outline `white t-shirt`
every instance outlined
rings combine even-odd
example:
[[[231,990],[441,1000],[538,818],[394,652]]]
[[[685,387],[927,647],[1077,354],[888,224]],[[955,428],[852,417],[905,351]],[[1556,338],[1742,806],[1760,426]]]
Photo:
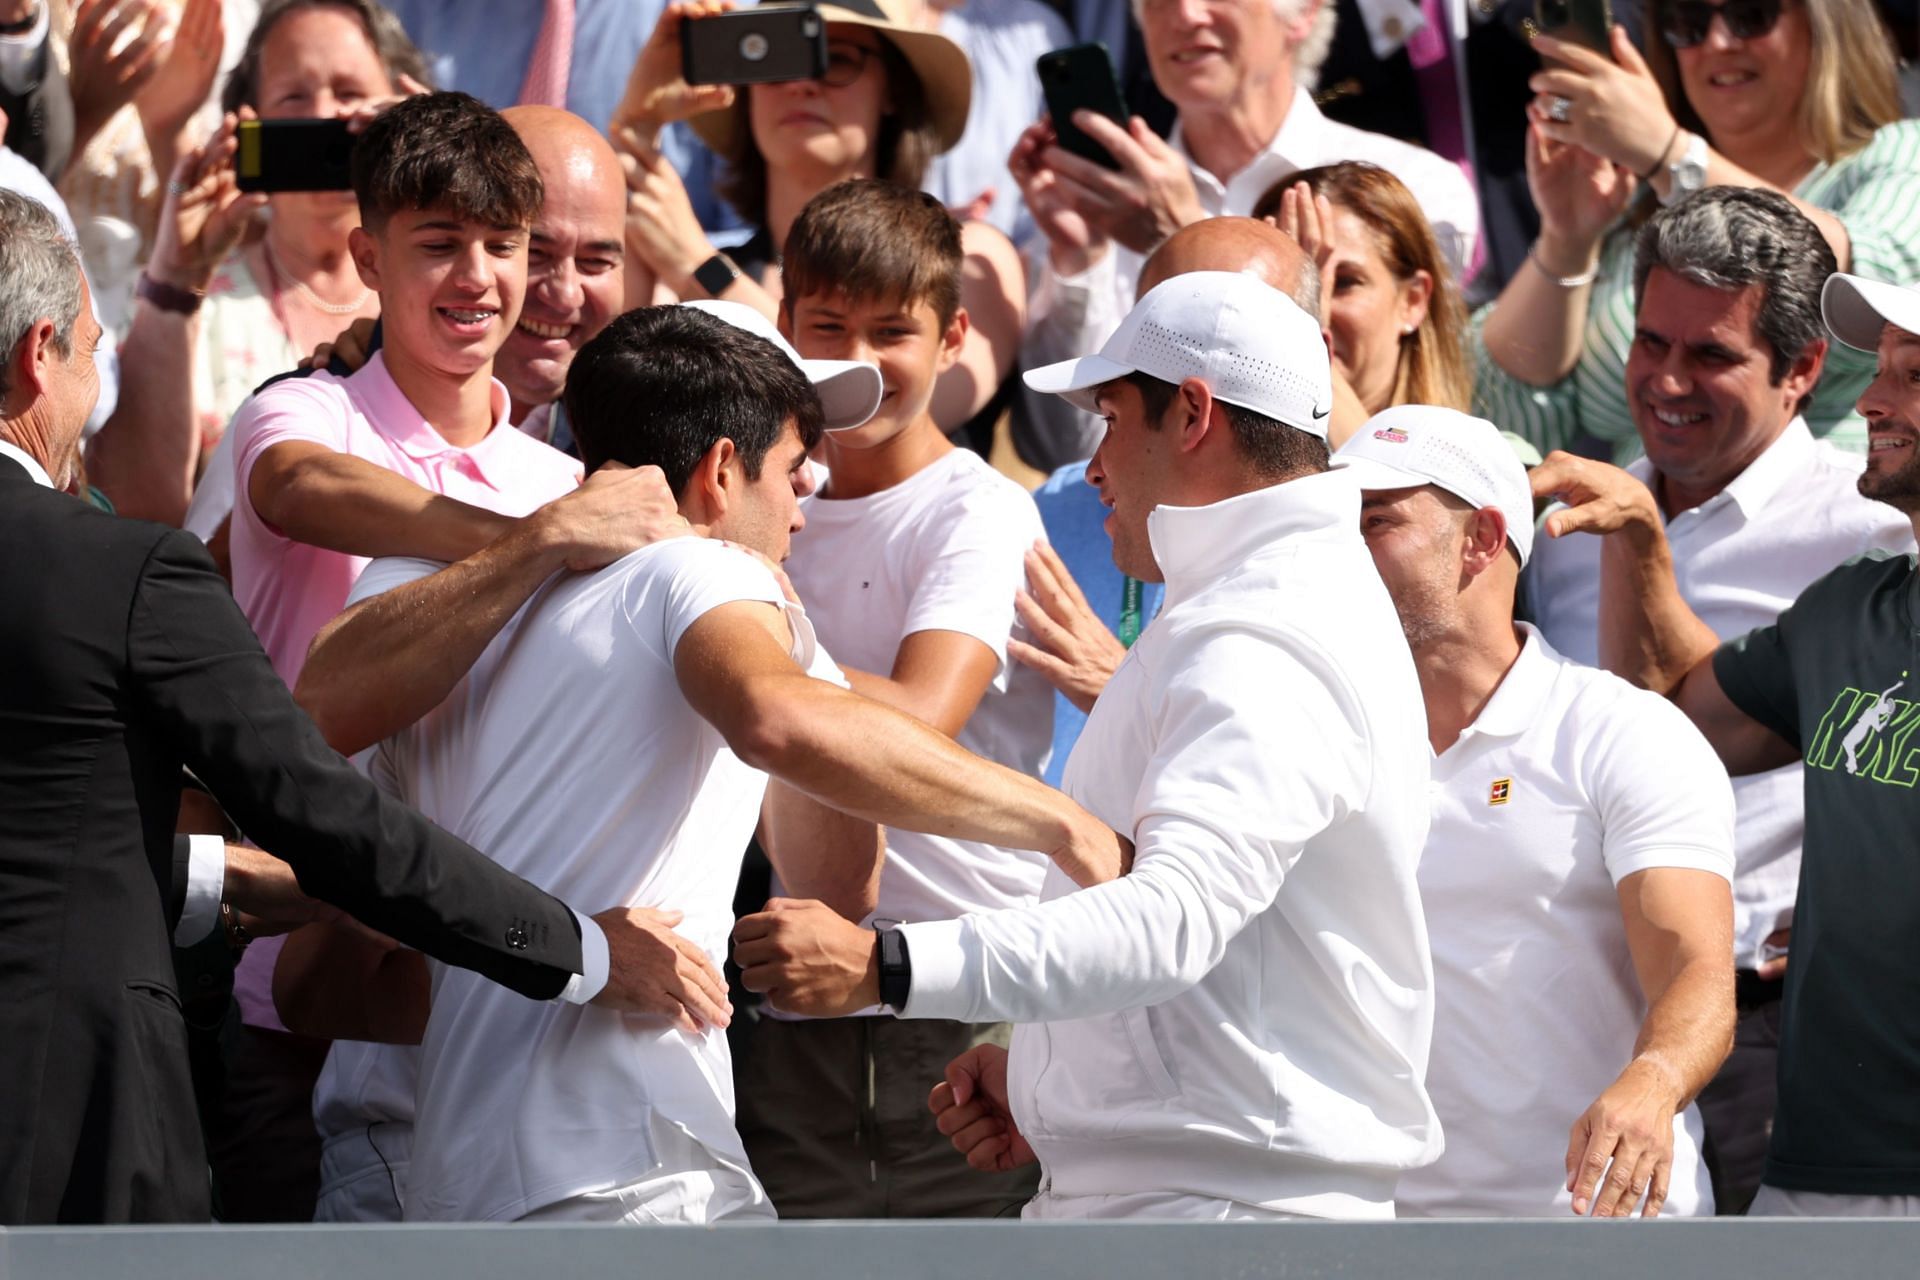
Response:
[[[1008,636],[1016,635],[1015,594],[1025,586],[1024,555],[1044,533],[1032,496],[969,450],[956,449],[896,486],[863,498],[839,500],[816,496],[803,502],[806,525],[796,536],[786,569],[826,647],[847,667],[883,676],[892,671],[901,643],[915,632],[941,630],[972,636],[991,648],[998,664],[994,679],[956,740],[975,754],[1038,778],[1047,765],[1052,739],[1053,695],[1043,676],[1007,658]],[[891,829],[875,916],[906,921],[936,920],[1036,902],[1048,863],[1042,854]]]
[[[1427,1086],[1446,1138],[1439,1161],[1403,1174],[1396,1199],[1401,1216],[1568,1216],[1564,1161],[1571,1126],[1627,1065],[1647,1010],[1623,926],[1617,884],[1650,868],[1691,868],[1733,878],[1733,797],[1725,770],[1701,734],[1665,699],[1560,656],[1530,627],[1523,651],[1477,719],[1432,765],[1432,824],[1418,874],[1433,954],[1436,1004]],[[1674,1162],[1665,1214],[1686,1215],[1713,1212],[1697,1109],[1690,1106],[1674,1120]]]
[[[717,968],[724,956],[740,859],[757,819],[767,776],[743,764],[683,698],[672,659],[683,633],[709,610],[734,601],[763,601],[785,608],[794,631],[793,659],[815,674],[839,682],[839,673],[764,567],[738,550],[705,539],[680,538],[651,545],[592,575],[558,575],[540,588],[494,643],[501,656],[491,671],[475,670],[441,709],[442,724],[417,761],[395,760],[402,787],[438,812],[462,815],[449,828],[507,868],[594,911],[621,904],[681,911],[680,932],[706,949]],[[698,1151],[706,1169],[748,1166],[735,1126],[730,1060],[723,1031],[694,1035],[597,1007],[534,1003],[466,971],[435,964],[433,1008],[421,1053],[413,1158],[406,1204],[408,1220],[507,1220],[567,1197],[684,1172],[659,1158],[667,1149]],[[669,1130],[692,1141],[657,1142]]]
[[[1804,420],[1797,419],[1721,493],[1694,509],[1678,513],[1666,524],[1679,591],[1692,610],[1724,641],[1771,623],[1811,583],[1856,554],[1873,549],[1913,550],[1911,525],[1899,511],[1859,496],[1856,483],[1865,459],[1814,439]],[[1791,922],[1797,892],[1803,824],[1802,769],[1797,764],[1735,779],[1738,871],[1735,880],[1735,964],[1755,968],[1766,936]],[[1552,645],[1570,659],[1596,664],[1601,538],[1585,535],[1537,539],[1525,582],[1531,615]],[[1642,457],[1627,469],[1651,484],[1652,465]]]

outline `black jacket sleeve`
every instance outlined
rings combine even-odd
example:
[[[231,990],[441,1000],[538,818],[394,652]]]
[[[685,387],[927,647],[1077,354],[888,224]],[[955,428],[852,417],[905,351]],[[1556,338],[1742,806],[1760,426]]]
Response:
[[[339,907],[376,929],[443,962],[470,969],[532,998],[551,999],[582,966],[578,924],[566,906],[383,794],[324,742],[276,673],[204,549],[193,536],[175,530],[159,538],[146,562],[128,616],[129,684],[143,711],[251,838],[292,866],[305,893]]]
[[[43,46],[39,54],[41,71],[37,83],[18,96],[0,87],[0,107],[7,115],[5,145],[30,162],[52,182],[58,182],[70,161],[74,136],[74,114],[67,80],[49,46]]]

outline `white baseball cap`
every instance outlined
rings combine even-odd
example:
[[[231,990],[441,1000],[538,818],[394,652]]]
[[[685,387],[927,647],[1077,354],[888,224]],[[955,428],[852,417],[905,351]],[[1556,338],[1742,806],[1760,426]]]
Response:
[[[1325,439],[1332,407],[1331,367],[1319,325],[1290,298],[1252,275],[1222,272],[1193,272],[1170,277],[1140,298],[1098,353],[1028,371],[1024,382],[1034,390],[1063,396],[1078,407],[1097,412],[1091,389],[1137,372],[1175,385],[1194,376],[1205,381],[1216,398]]]
[[[1836,272],[1824,284],[1822,294],[1822,313],[1827,327],[1840,342],[1850,347],[1869,352],[1877,351],[1884,327],[1890,324],[1911,334],[1920,335],[1920,290]]]
[[[878,366],[865,362],[802,358],[772,322],[752,307],[736,302],[702,299],[679,304],[703,312],[771,342],[797,366],[815,387],[823,405],[825,430],[831,431],[848,430],[865,424],[877,410],[885,391]]]
[[[1364,490],[1392,490],[1434,485],[1478,508],[1493,507],[1505,517],[1508,538],[1524,566],[1529,558],[1534,534],[1533,498],[1526,470],[1510,443],[1491,422],[1450,409],[1424,405],[1401,405],[1387,409],[1367,420],[1334,455],[1334,461]]]

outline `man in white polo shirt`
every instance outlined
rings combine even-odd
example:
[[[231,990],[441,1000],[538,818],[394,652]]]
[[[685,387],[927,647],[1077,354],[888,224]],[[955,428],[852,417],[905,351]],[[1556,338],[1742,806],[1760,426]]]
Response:
[[[1132,577],[1166,583],[1166,602],[1101,694],[1064,774],[1065,790],[1137,846],[1129,874],[1082,891],[1050,871],[1040,905],[904,926],[876,936],[817,906],[782,902],[736,927],[736,956],[749,986],[798,1011],[833,1014],[884,1000],[903,1016],[1017,1021],[1011,1052],[985,1045],[954,1061],[933,1100],[942,1128],[977,1168],[1008,1168],[1038,1158],[1043,1176],[1029,1218],[1390,1218],[1397,1178],[1438,1154],[1440,1133],[1424,1088],[1433,981],[1414,872],[1427,827],[1427,760],[1419,686],[1391,604],[1359,536],[1359,491],[1326,463],[1332,379],[1318,324],[1281,293],[1247,275],[1196,271],[1167,280],[1144,296],[1099,354],[1028,374],[1029,383],[1105,416],[1108,431],[1087,472],[1107,504],[1116,564]]]
[[[1604,1216],[1711,1213],[1713,1199],[1700,1153],[1701,1120],[1691,1100],[1727,1055],[1735,1016],[1727,957],[1732,923],[1733,801],[1727,775],[1702,735],[1665,699],[1560,656],[1533,627],[1513,622],[1516,584],[1533,547],[1532,501],[1526,471],[1493,424],[1446,408],[1403,405],[1374,416],[1335,455],[1362,490],[1361,530],[1396,606],[1419,673],[1433,758],[1432,825],[1418,875],[1433,952],[1437,1011],[1427,1084],[1447,1138],[1439,1161],[1402,1177],[1396,1202],[1402,1216],[1535,1216],[1571,1212]]]
[[[630,311],[580,351],[569,374],[565,402],[586,464],[659,465],[698,537],[658,541],[593,574],[557,576],[538,589],[500,638],[501,657],[443,712],[436,727],[450,764],[434,781],[459,830],[490,833],[492,856],[548,885],[594,885],[621,901],[684,913],[679,930],[719,961],[741,858],[772,772],[787,784],[768,849],[789,882],[846,888],[840,910],[869,911],[879,855],[873,822],[930,827],[968,838],[1049,852],[1084,880],[1118,874],[1121,848],[1113,831],[1038,782],[978,759],[913,718],[847,692],[801,611],[762,564],[713,538],[726,538],[775,560],[785,557],[810,478],[805,453],[822,429],[821,403],[787,351],[691,306]],[[531,1018],[436,966],[432,1013],[422,1041],[406,1213],[408,1220],[681,1221],[772,1215],[734,1129],[731,1072],[722,1030],[616,1018]],[[811,826],[810,848],[835,850],[835,862],[783,863],[788,817]]]

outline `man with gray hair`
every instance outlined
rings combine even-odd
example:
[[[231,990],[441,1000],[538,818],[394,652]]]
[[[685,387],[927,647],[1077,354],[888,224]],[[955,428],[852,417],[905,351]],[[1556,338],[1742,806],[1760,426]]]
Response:
[[[1771,623],[1807,586],[1849,557],[1873,550],[1909,550],[1915,545],[1905,517],[1855,492],[1864,460],[1815,440],[1800,414],[1820,374],[1828,346],[1820,314],[1820,288],[1837,267],[1823,236],[1783,197],[1768,190],[1712,187],[1663,210],[1641,229],[1635,249],[1636,331],[1627,362],[1628,402],[1647,456],[1628,467],[1633,482],[1603,464],[1554,453],[1535,474],[1536,493],[1564,493],[1604,477],[1651,490],[1678,568],[1680,595],[1722,640]],[[1800,866],[1803,808],[1799,771],[1790,766],[1736,778],[1735,964],[1739,1015],[1733,1054],[1700,1098],[1718,1212],[1741,1213],[1758,1186],[1772,1120],[1783,973]],[[1599,539],[1547,537],[1539,544],[1525,584],[1532,613],[1545,639],[1561,653],[1635,679],[1645,656],[1626,632],[1602,624],[1603,574],[1616,572]],[[1550,516],[1548,535],[1566,531]]]
[[[0,1085],[0,1224],[207,1220],[208,1181],[170,944],[195,944],[222,929],[236,950],[248,940],[237,912],[265,914],[283,926],[315,913],[302,888],[401,942],[537,999],[590,1000],[628,1012],[656,1008],[646,937],[626,908],[584,917],[380,793],[321,740],[277,676],[206,552],[189,533],[111,516],[66,494],[83,426],[99,395],[92,357],[100,335],[75,250],[43,205],[0,189],[0,546],[17,549],[0,566],[0,815]],[[290,864],[204,836],[174,837],[183,768],[191,768],[242,827]]]
[[[1132,304],[1143,259],[1176,230],[1211,216],[1248,213],[1273,184],[1302,169],[1353,159],[1374,162],[1399,177],[1417,198],[1452,269],[1459,275],[1472,259],[1480,212],[1471,185],[1457,166],[1419,147],[1332,121],[1321,114],[1309,91],[1333,30],[1332,4],[1314,0],[1134,0],[1153,80],[1180,113],[1171,141],[1162,141],[1137,117],[1122,125],[1083,110],[1073,122],[1107,150],[1116,168],[1092,162],[1061,149],[1053,122],[1042,120],[1021,136],[1008,165],[1046,242],[1033,275],[1032,312],[1021,361],[1029,369],[1099,347]],[[1099,421],[1048,396],[1026,395],[1015,441],[1028,462],[1048,470],[1089,456],[1100,441]]]

